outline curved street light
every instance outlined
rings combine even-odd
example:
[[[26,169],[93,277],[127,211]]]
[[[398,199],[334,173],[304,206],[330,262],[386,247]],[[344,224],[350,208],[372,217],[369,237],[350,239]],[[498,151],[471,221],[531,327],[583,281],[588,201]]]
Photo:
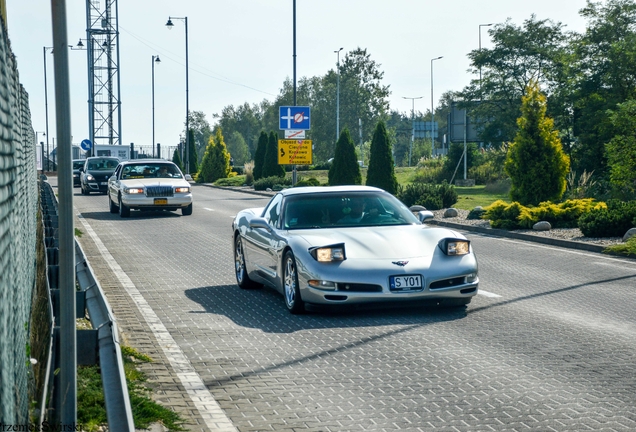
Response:
[[[337,54],[337,131],[336,142],[338,141],[339,137],[339,100],[340,78],[339,67],[340,69],[339,62],[339,52],[343,50],[343,46],[337,50],[333,52]]]
[[[442,59],[443,57],[444,56],[440,56],[435,58],[431,59],[431,139],[432,147],[431,149],[433,153],[434,151],[434,123],[435,125],[434,118],[434,108],[433,85],[433,62],[436,60]]]
[[[411,159],[414,140],[415,132],[414,108],[414,100],[423,98],[423,96],[419,97],[402,97],[405,99],[411,99],[412,101],[412,133],[411,142],[409,150],[409,154],[408,165],[410,168],[411,164]]]
[[[153,55],[152,58],[152,144],[153,148],[152,153],[154,159],[155,155],[155,106],[154,79],[154,73],[155,63],[160,63],[161,61],[158,55]]]

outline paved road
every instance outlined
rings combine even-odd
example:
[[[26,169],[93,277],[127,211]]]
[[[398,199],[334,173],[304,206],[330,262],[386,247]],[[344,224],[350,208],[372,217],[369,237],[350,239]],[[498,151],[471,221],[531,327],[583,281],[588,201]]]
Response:
[[[190,430],[291,431],[360,431],[364,430],[453,431],[636,431],[636,261],[468,233],[480,261],[481,292],[465,310],[402,310],[293,316],[287,312],[282,298],[272,290],[242,291],[234,284],[230,219],[241,208],[264,205],[266,198],[196,185],[194,215],[185,218],[178,214],[134,214],[129,220],[108,213],[106,196],[74,196],[82,244],[120,323],[125,342],[154,357],[155,363],[145,366],[159,400],[188,416]]]

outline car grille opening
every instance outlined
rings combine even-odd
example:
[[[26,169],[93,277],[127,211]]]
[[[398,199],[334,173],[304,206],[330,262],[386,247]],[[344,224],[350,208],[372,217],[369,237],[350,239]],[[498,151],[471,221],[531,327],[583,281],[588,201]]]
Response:
[[[343,295],[326,295],[323,297],[327,300],[336,301],[343,301],[347,300],[348,297]]]
[[[342,283],[337,283],[337,291],[360,292],[382,292],[382,288],[380,285],[366,284]]]
[[[468,294],[476,291],[478,289],[475,287],[471,287],[473,288],[468,288],[460,290],[460,293],[463,294]]]
[[[151,197],[170,197],[174,196],[174,194],[172,186],[150,186],[146,188],[146,196]]]
[[[429,287],[431,289],[436,289],[447,288],[464,284],[465,282],[465,277],[457,277],[455,278],[440,280],[431,283]]]

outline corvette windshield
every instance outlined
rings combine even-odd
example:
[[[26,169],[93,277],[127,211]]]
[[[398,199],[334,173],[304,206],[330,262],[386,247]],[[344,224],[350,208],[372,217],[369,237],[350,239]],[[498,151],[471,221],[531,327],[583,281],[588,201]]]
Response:
[[[342,227],[361,227],[414,224],[419,223],[418,219],[396,198],[388,194],[377,194],[365,192],[345,193],[304,194],[288,197],[285,202],[284,213],[284,229],[312,229]]]

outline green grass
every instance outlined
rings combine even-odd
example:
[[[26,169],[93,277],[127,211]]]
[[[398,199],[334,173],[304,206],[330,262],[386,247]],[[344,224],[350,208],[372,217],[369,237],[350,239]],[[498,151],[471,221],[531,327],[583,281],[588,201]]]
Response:
[[[179,414],[154,402],[150,396],[150,391],[144,384],[146,380],[146,375],[135,367],[135,362],[152,362],[151,358],[129,347],[121,346],[124,362],[124,371],[126,378],[135,427],[137,429],[148,429],[152,423],[161,423],[170,431],[185,431],[182,425],[186,422]],[[77,399],[78,403],[77,410],[78,423],[83,425],[83,430],[90,432],[98,431],[107,424],[104,396],[99,366],[79,366],[77,373]]]
[[[507,182],[504,182],[486,186],[482,185],[471,187],[455,187],[458,194],[458,201],[455,205],[456,208],[467,210],[471,210],[477,206],[485,207],[500,199],[505,200],[509,200],[508,190],[510,186]],[[409,185],[416,171],[416,167],[395,167],[395,174],[399,184],[403,186]],[[328,183],[328,170],[297,171],[298,180],[304,179],[315,178],[324,186]],[[245,175],[239,175],[234,177],[225,179],[221,179],[213,184],[220,186],[240,186],[244,184],[245,179]],[[362,180],[363,185],[366,181],[367,168],[361,168]],[[291,172],[286,174],[291,177]]]

